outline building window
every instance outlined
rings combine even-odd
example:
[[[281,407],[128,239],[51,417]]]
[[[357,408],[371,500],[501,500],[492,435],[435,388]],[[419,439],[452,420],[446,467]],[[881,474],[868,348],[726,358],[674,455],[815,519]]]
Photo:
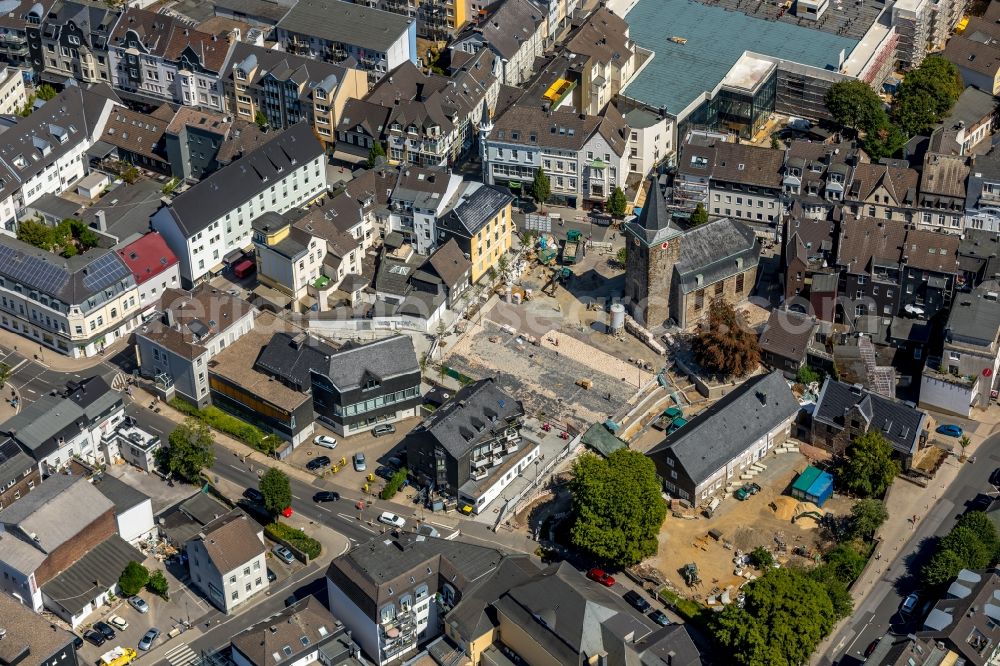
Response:
[[[745,275],[743,273],[736,275],[736,293],[741,295],[744,291],[744,281]]]
[[[699,311],[703,309],[704,305],[705,289],[699,289],[695,294],[695,298],[694,307],[695,311]]]

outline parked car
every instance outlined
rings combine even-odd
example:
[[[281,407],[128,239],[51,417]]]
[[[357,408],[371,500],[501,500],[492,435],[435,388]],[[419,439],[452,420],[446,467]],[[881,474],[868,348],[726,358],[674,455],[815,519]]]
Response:
[[[423,536],[435,538],[440,538],[440,534],[437,529],[427,524],[423,524],[417,528],[416,533]]]
[[[313,501],[318,503],[325,502],[336,501],[340,500],[340,496],[338,492],[330,491],[321,491],[314,494]]]
[[[140,597],[136,596],[131,596],[128,600],[129,605],[133,607],[137,612],[144,614],[148,613],[149,607],[147,603]]]
[[[292,552],[286,547],[282,545],[277,545],[272,548],[273,554],[282,561],[289,565],[293,563],[295,558]]]
[[[100,633],[96,631],[92,630],[87,630],[84,634],[84,638],[89,642],[98,647],[102,646],[106,640],[104,636]]]
[[[991,485],[1000,487],[1000,467],[997,467],[991,474],[989,478],[989,482]]]
[[[903,615],[910,615],[915,611],[919,599],[919,595],[917,592],[913,592],[905,598],[901,606],[900,610]]]
[[[390,512],[382,512],[378,518],[379,522],[398,528],[404,528],[406,520]]]
[[[123,618],[117,615],[113,615],[108,618],[108,623],[117,629],[123,631],[127,629],[129,625],[127,621]]]
[[[83,647],[84,643],[83,638],[78,635],[74,634],[73,641],[74,650],[78,650]]]
[[[314,444],[318,446],[330,449],[334,449],[337,445],[337,441],[332,437],[324,435],[319,435],[314,438]]]
[[[144,651],[148,651],[160,634],[159,630],[155,628],[151,628],[143,636],[138,645],[139,649]]]
[[[267,568],[267,578],[269,582],[274,582],[278,579],[277,578],[276,574],[269,568]]]
[[[381,424],[374,427],[371,432],[374,437],[379,437],[385,435],[394,434],[396,431],[395,426],[391,424]]]
[[[395,474],[396,470],[389,466],[383,465],[378,467],[375,471],[375,475],[385,480],[389,480]]]
[[[363,452],[356,452],[353,457],[353,466],[356,471],[366,471],[366,460],[365,456]]]
[[[657,610],[651,613],[647,616],[657,624],[661,626],[669,626],[673,623],[671,621],[662,611]]]
[[[263,495],[258,489],[254,488],[246,488],[243,493],[243,497],[252,502],[258,503],[262,503],[264,499]]]
[[[936,433],[955,438],[961,438],[964,432],[960,426],[953,424],[942,424],[936,428]]]
[[[309,471],[317,471],[322,469],[331,465],[331,459],[327,456],[318,456],[308,462],[306,466]]]
[[[631,605],[643,614],[651,610],[651,605],[646,599],[637,592],[633,590],[630,590],[623,595],[623,598]]]
[[[116,633],[110,625],[103,621],[99,621],[93,625],[93,629],[103,635],[106,640],[114,640],[116,636]]]
[[[598,582],[606,587],[610,587],[614,585],[615,581],[614,577],[599,568],[593,567],[587,573],[587,577],[592,580]]]
[[[755,483],[747,483],[737,490],[735,491],[734,495],[738,500],[743,501],[747,499],[751,496],[757,494],[761,489],[759,485]]]
[[[987,511],[992,506],[994,499],[988,495],[980,493],[970,502],[968,510],[971,512],[977,512],[975,511],[983,512]]]

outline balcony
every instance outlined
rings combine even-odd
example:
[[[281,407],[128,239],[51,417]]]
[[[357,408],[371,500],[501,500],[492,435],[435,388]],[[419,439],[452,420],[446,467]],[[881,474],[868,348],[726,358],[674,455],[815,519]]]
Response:
[[[391,659],[397,655],[415,646],[417,635],[415,613],[411,610],[407,610],[384,622],[380,626],[379,636],[383,654],[386,659]]]

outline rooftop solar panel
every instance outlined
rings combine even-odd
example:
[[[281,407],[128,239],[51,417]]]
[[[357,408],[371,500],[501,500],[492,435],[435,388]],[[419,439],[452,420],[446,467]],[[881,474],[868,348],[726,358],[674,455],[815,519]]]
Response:
[[[88,289],[93,291],[105,288],[116,282],[129,276],[130,272],[115,252],[109,252],[90,263],[87,267],[83,283]]]

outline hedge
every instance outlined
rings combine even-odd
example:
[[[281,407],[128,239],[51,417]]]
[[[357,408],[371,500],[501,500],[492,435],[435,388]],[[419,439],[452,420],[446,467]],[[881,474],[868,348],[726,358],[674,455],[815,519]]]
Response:
[[[394,473],[380,493],[380,498],[383,500],[388,500],[392,499],[406,480],[408,476],[407,468],[402,468]]]
[[[663,602],[675,610],[676,613],[688,621],[695,622],[701,621],[704,608],[702,605],[692,600],[681,597],[677,594],[665,588],[659,591],[658,595]]]
[[[214,429],[227,434],[259,451],[268,455],[273,455],[277,444],[279,440],[273,435],[268,435],[257,427],[225,412],[214,406],[199,408],[183,399],[175,397],[168,402],[170,406],[187,415],[196,418]]]
[[[320,555],[322,548],[320,542],[313,538],[307,535],[301,530],[279,522],[274,522],[265,526],[264,530],[267,535],[279,541],[284,541],[295,548],[299,550],[311,559],[315,559]]]

